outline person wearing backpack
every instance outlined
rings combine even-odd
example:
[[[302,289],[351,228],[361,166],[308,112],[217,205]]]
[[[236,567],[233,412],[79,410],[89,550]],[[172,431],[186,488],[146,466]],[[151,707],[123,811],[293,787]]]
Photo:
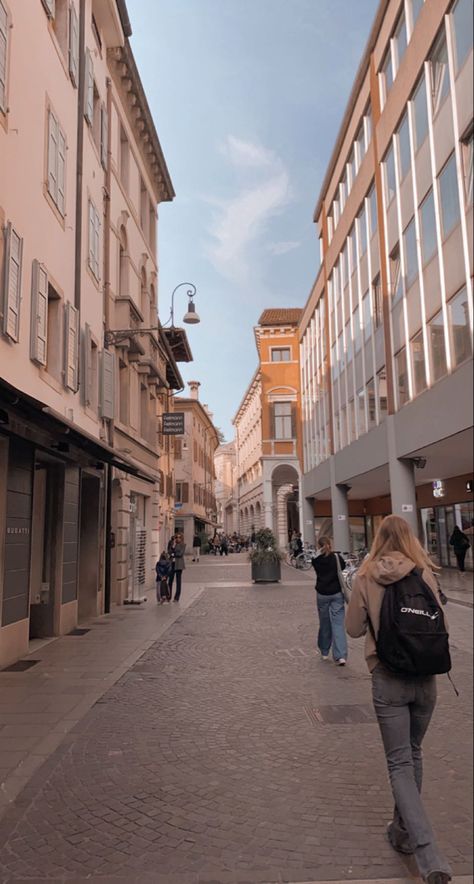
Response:
[[[395,805],[394,815],[387,832],[390,843],[400,853],[414,855],[421,875],[428,884],[446,884],[452,879],[449,863],[437,845],[432,827],[421,799],[422,773],[422,743],[436,704],[436,674],[450,671],[450,663],[447,627],[432,563],[406,521],[399,516],[389,515],[381,522],[369,554],[360,567],[354,579],[352,592],[346,615],[346,628],[349,635],[355,638],[365,635],[365,656],[372,678],[373,703],[381,733]]]

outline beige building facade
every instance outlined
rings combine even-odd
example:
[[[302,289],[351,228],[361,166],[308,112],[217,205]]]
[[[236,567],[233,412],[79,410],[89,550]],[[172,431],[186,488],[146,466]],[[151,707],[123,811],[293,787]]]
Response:
[[[236,454],[235,441],[220,444],[215,453],[214,458],[216,481],[216,489],[215,494],[216,498],[217,520],[218,529],[229,535],[237,531],[237,512],[235,492],[237,478],[236,463]]]
[[[379,7],[313,216],[320,236],[322,264],[300,324],[303,419],[305,534],[312,541],[316,530],[332,531],[338,549],[369,545],[381,516],[393,511],[407,518],[442,565],[455,564],[448,538],[455,524],[466,529],[472,521],[472,443],[473,103],[472,0],[404,0],[383,0]]]
[[[120,0],[49,0],[25,4],[0,1],[0,266],[0,665],[26,654],[36,639],[63,634],[152,584],[159,518],[161,480],[156,442],[158,418],[172,392],[182,386],[174,355],[157,321],[156,206],[173,197],[173,190],[128,42],[130,28],[125,3]],[[121,364],[129,371],[127,400]],[[138,334],[126,337],[110,332],[131,329]],[[153,332],[138,335],[141,328],[153,327]]]

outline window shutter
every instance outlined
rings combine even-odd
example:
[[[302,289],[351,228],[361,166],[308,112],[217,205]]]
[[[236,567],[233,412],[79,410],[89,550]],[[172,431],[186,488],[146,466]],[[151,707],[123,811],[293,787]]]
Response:
[[[6,108],[6,75],[7,59],[8,37],[8,20],[6,10],[3,4],[0,0],[0,109],[5,112]]]
[[[93,106],[94,84],[94,74],[92,57],[88,49],[86,55],[85,84],[85,92],[84,101],[85,99],[84,115],[90,126],[93,122]]]
[[[3,313],[3,332],[13,341],[17,342],[19,337],[19,327],[21,292],[21,283],[23,240],[18,235],[9,222],[5,229],[5,267]]]
[[[275,402],[270,405],[271,430],[270,438],[275,440],[276,436],[276,430],[275,409]]]
[[[100,219],[97,210],[93,207],[94,236],[94,242],[93,246],[94,256],[94,271],[95,275],[98,280],[100,279],[99,259],[100,251]]]
[[[79,38],[78,17],[74,3],[71,3],[69,10],[69,40],[68,55],[69,73],[74,86],[77,87],[78,83],[79,42]]]
[[[48,116],[48,190],[55,203],[57,203],[58,183],[58,148],[59,128],[57,119],[50,109]]]
[[[103,350],[101,362],[101,417],[107,420],[112,420],[114,417],[115,393],[115,357],[113,352],[108,350]]]
[[[73,391],[78,390],[78,310],[72,305],[68,303],[65,308],[65,357],[64,380],[65,387]]]
[[[86,406],[90,405],[92,400],[92,339],[90,327],[86,322],[83,334],[83,355],[82,360],[83,372],[82,377],[83,401]]]
[[[101,155],[101,161],[102,165],[106,170],[107,164],[108,138],[108,119],[107,110],[105,104],[102,104],[101,109]]]
[[[297,436],[297,410],[296,403],[291,403],[291,438],[296,440]]]
[[[57,206],[62,216],[65,216],[65,179],[66,157],[66,144],[65,135],[59,126],[58,129],[58,155],[57,178]]]
[[[182,502],[185,503],[189,502],[189,483],[187,482],[183,482],[182,485]]]
[[[92,271],[94,268],[94,209],[93,205],[91,201],[89,201],[89,234],[88,238],[89,266]]]
[[[42,0],[45,11],[46,11],[49,18],[54,18],[55,14],[55,0]]]
[[[48,306],[48,276],[44,267],[37,260],[33,260],[32,281],[31,322],[31,347],[30,354],[32,360],[41,365],[46,365],[47,359],[47,328]]]

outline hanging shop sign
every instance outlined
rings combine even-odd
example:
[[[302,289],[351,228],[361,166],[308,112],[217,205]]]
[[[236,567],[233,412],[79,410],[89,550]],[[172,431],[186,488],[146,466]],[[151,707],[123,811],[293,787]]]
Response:
[[[444,497],[445,493],[445,485],[443,480],[435,480],[432,484],[433,497],[440,498]]]
[[[171,413],[163,413],[162,418],[162,431],[163,435],[184,435],[185,431],[185,416],[183,412],[173,412]]]

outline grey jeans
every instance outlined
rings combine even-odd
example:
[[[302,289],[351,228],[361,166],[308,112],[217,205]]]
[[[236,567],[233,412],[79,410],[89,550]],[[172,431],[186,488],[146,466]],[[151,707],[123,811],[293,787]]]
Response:
[[[372,674],[373,703],[382,737],[395,804],[394,818],[389,830],[389,837],[394,847],[404,852],[413,852],[421,875],[425,880],[429,873],[436,870],[451,874],[450,866],[436,844],[434,833],[422,802],[421,795],[423,767],[421,746],[436,704],[436,680],[434,676],[411,678],[397,676],[378,664]]]

